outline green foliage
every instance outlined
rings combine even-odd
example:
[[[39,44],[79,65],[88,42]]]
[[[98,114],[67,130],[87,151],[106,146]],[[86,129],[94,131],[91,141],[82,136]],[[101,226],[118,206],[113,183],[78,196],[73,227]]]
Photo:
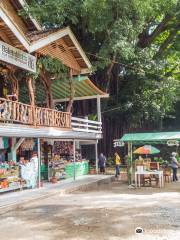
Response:
[[[107,104],[104,105],[104,114],[116,118],[116,117],[125,119],[132,127],[141,127],[145,121],[154,122],[162,122],[162,120],[170,115],[175,115],[174,109],[175,103],[180,100],[179,68],[180,64],[180,28],[179,24],[180,20],[180,1],[176,0],[131,0],[127,1],[123,0],[79,0],[75,1],[71,0],[33,0],[31,6],[26,10],[41,21],[45,28],[71,26],[86,52],[94,54],[95,55],[89,55],[96,71],[94,76],[98,81],[99,86],[109,91],[111,96]],[[157,28],[158,24],[162,23],[165,17],[169,18],[161,30],[146,47],[140,47],[137,43],[143,35],[145,42]],[[42,63],[51,71],[58,72],[58,68],[55,63],[45,59]]]
[[[38,59],[38,63],[37,64],[39,73],[40,69],[44,69],[43,68],[52,75],[53,78],[57,80],[62,80],[66,79],[67,80],[69,78],[68,69],[64,64],[57,59],[49,57],[42,57]]]
[[[89,116],[88,114],[88,119],[91,120],[96,121],[97,119],[97,114],[90,114]]]

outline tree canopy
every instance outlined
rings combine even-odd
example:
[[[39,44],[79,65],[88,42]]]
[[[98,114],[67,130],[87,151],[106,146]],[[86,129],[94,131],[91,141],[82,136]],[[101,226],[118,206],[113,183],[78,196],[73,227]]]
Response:
[[[171,116],[176,117],[175,110],[175,105],[180,99],[180,40],[180,0],[174,0],[94,0],[30,0],[31,4],[25,9],[40,21],[44,28],[61,27],[70,25],[91,61],[94,67],[92,77],[97,84],[106,91],[110,93],[110,98],[103,107],[104,117],[119,118],[123,117],[124,120],[129,121],[131,125],[138,128],[142,126],[146,121],[159,123],[159,127],[162,128],[163,119]]]

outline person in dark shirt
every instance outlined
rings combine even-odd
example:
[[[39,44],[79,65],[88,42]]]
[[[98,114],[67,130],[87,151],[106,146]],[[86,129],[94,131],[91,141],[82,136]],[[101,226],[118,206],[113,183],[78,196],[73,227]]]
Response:
[[[99,157],[99,162],[98,162],[100,170],[100,173],[103,173],[104,175],[105,171],[106,158],[103,153],[101,153]]]
[[[179,164],[177,160],[176,155],[177,155],[176,152],[172,152],[171,163],[172,168],[173,172],[173,181],[178,181],[177,174],[177,170],[179,166]]]

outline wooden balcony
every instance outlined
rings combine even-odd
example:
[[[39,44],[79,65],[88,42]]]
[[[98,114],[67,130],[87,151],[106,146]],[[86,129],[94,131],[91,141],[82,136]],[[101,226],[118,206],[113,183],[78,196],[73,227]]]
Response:
[[[84,118],[72,117],[72,123],[71,123],[73,131],[83,132],[99,134],[102,135],[102,124],[101,122],[89,120],[88,118]]]
[[[22,124],[26,125],[46,127],[53,127],[67,129],[71,129],[71,114],[67,112],[62,112],[46,108],[36,107],[15,101],[11,101],[6,99],[0,98],[0,120],[1,122],[10,123]]]

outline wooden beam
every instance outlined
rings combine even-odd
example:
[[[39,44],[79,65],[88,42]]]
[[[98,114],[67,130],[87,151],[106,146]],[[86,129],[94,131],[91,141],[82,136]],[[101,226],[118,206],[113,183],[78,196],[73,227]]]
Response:
[[[88,69],[90,70],[92,67],[92,66],[88,58],[78,42],[75,36],[69,27],[67,28],[68,30],[68,34],[75,46],[80,54],[83,58],[83,59],[86,64]]]
[[[92,95],[94,96],[88,96],[78,97],[74,97],[74,99],[72,100],[76,101],[85,100],[96,99],[97,97],[97,95]],[[54,103],[58,103],[65,102],[69,101],[69,98],[65,98],[63,99],[54,99]],[[99,95],[100,98],[108,98],[109,96],[109,94],[105,94],[103,95]]]
[[[0,30],[0,36],[3,41],[11,45],[12,45],[12,42],[11,41],[4,32],[3,30]]]
[[[0,24],[0,26],[5,26],[5,22],[1,21]]]
[[[21,31],[9,17],[3,10],[4,9],[0,8],[0,17],[5,23],[17,38],[24,46],[29,52],[29,43],[27,39],[23,33]]]
[[[24,46],[21,44],[16,44],[15,47],[18,48],[22,48]]]
[[[31,53],[50,44],[53,42],[54,42],[63,37],[68,35],[67,28],[65,28],[61,30],[54,33],[50,34],[46,37],[40,39],[31,44],[30,49],[30,53]]]
[[[32,22],[36,28],[36,29],[40,31],[41,30],[42,30],[41,26],[40,25],[36,20],[36,19],[33,18],[31,14],[28,14],[29,17]],[[27,4],[25,0],[19,0],[19,2],[25,11],[26,11],[26,4]]]
[[[13,151],[16,151],[18,149],[25,139],[26,138],[21,138],[18,140],[19,141],[15,143],[13,147]]]
[[[67,48],[71,50],[72,48],[72,50],[77,48],[75,46],[71,46]]]

